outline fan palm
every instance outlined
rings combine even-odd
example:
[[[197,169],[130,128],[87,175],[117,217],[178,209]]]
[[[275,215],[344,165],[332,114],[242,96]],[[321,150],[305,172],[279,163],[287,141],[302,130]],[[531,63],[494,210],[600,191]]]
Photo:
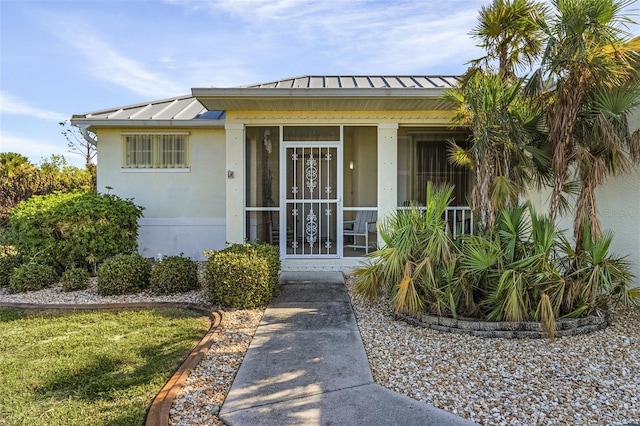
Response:
[[[462,166],[467,166],[475,171],[475,183],[472,193],[472,204],[481,229],[485,231],[491,228],[495,219],[495,212],[499,209],[515,205],[520,195],[526,190],[528,183],[537,182],[542,178],[537,171],[544,171],[548,169],[549,158],[540,146],[542,104],[535,99],[525,98],[521,95],[524,80],[512,81],[504,78],[493,72],[476,68],[469,71],[460,87],[448,90],[444,97],[458,106],[452,119],[454,125],[468,127],[471,131],[471,145],[466,151],[451,141],[450,161]]]
[[[476,25],[470,34],[480,42],[479,46],[485,49],[486,53],[485,57],[472,61],[478,64],[487,63],[492,60],[498,60],[498,72],[501,76],[511,79],[516,79],[515,69],[533,65],[541,52],[542,42],[542,33],[537,22],[545,16],[545,9],[542,3],[528,0],[494,0],[490,5],[482,6]]]
[[[576,129],[580,114],[588,100],[591,93],[602,87],[616,87],[633,73],[631,64],[638,49],[638,42],[629,43],[626,25],[633,23],[624,13],[624,9],[631,4],[633,0],[551,0],[556,13],[549,20],[540,22],[546,38],[546,45],[542,60],[542,67],[554,81],[556,85],[551,106],[547,112],[547,121],[549,128],[549,139],[553,152],[552,166],[554,178],[550,207],[550,215],[552,222],[566,203],[562,195],[569,177],[569,166],[574,153]]]
[[[640,88],[637,82],[632,81],[617,87],[601,87],[590,96],[587,106],[578,119],[576,130],[576,143],[574,157],[580,189],[577,199],[574,215],[574,236],[577,248],[582,247],[583,227],[587,222],[591,233],[596,239],[603,235],[597,213],[595,191],[596,187],[603,183],[608,175],[617,175],[628,171],[632,165],[640,163],[640,140],[637,130],[635,135],[631,135],[629,131],[628,118],[631,111],[640,106]]]
[[[447,231],[447,226],[444,220],[444,213],[451,199],[452,187],[436,187],[428,182],[426,193],[426,206],[423,210],[411,205],[408,209],[399,210],[385,219],[379,226],[379,233],[384,242],[384,247],[368,255],[369,261],[355,270],[356,280],[356,291],[368,297],[373,298],[384,292],[389,292],[396,312],[405,312],[416,313],[422,310],[426,299],[431,305],[436,298],[435,306],[440,306],[450,304],[442,299],[448,296],[439,287],[442,280],[441,266],[453,263],[455,259],[455,247]]]

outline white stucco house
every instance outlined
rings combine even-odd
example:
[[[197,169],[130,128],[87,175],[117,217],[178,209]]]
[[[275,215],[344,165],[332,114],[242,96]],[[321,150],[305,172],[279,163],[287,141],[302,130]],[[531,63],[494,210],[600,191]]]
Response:
[[[371,223],[409,202],[424,202],[425,183],[430,181],[455,183],[455,200],[447,215],[452,233],[466,233],[474,221],[466,201],[472,184],[468,171],[451,166],[446,159],[446,141],[453,138],[463,144],[469,134],[463,129],[450,128],[451,106],[441,98],[443,91],[459,82],[456,76],[420,76],[307,76],[236,88],[193,88],[190,95],[74,115],[71,123],[96,134],[99,157],[98,188],[133,200],[146,209],[140,223],[139,251],[147,257],[180,253],[201,259],[203,250],[224,248],[226,242],[265,241],[280,246],[284,269],[347,269],[357,264],[361,256],[373,247],[377,236]],[[598,191],[603,226],[616,232],[614,252],[628,254],[637,267],[640,257],[640,170],[609,182]],[[542,206],[545,202],[544,193],[532,196]],[[638,116],[632,126],[640,127]]]

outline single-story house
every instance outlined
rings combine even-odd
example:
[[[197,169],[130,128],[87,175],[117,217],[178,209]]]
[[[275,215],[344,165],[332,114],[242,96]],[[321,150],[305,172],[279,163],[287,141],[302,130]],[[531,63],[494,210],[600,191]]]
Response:
[[[376,245],[375,221],[402,206],[424,203],[426,181],[454,183],[454,200],[447,217],[452,234],[466,233],[473,225],[473,216],[467,202],[473,179],[467,170],[451,166],[447,160],[447,141],[452,139],[465,144],[469,132],[451,127],[452,105],[441,98],[444,90],[460,82],[457,76],[404,76],[307,76],[235,88],[194,88],[190,95],[74,115],[72,124],[95,133],[99,156],[98,188],[133,200],[146,209],[140,223],[139,251],[146,256],[181,254],[202,259],[204,250],[224,248],[226,242],[259,241],[280,245],[284,269],[349,269]],[[630,255],[636,263],[640,257],[640,171],[612,182],[599,192],[603,226],[616,231],[616,251]],[[533,194],[540,204],[544,204],[544,195]],[[637,116],[633,126],[640,127]]]

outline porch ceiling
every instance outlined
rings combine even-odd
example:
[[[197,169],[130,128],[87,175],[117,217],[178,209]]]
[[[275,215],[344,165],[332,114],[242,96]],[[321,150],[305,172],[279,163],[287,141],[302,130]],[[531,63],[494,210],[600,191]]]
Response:
[[[443,88],[361,89],[334,89],[240,88],[218,89],[194,88],[191,93],[207,110],[246,111],[401,111],[418,111],[449,110],[453,109],[453,105],[441,98],[443,92]]]

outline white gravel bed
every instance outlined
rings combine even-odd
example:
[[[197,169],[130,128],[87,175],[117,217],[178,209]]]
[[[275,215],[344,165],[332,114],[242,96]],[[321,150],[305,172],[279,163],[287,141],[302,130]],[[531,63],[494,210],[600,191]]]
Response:
[[[100,296],[97,292],[97,282],[95,277],[92,276],[90,285],[86,290],[82,290],[69,292],[62,292],[62,285],[56,285],[42,290],[36,291],[12,294],[8,293],[7,289],[0,289],[0,302],[15,303],[58,304],[95,304],[118,303],[161,302],[172,302],[202,304],[208,304],[206,295],[204,290],[199,290],[167,296],[159,296],[147,291],[135,294],[115,296]]]
[[[225,311],[222,322],[214,337],[215,341],[205,357],[191,373],[188,378],[185,385],[179,392],[174,401],[170,412],[169,425],[221,425],[225,424],[217,416],[220,408],[229,391],[246,352],[264,312],[264,309],[253,309],[249,310],[239,310]]]
[[[612,314],[612,324],[606,329],[586,335],[554,339],[510,339],[484,338],[440,332],[410,325],[393,319],[389,303],[381,300],[372,304],[353,292],[353,283],[347,285],[374,378],[378,384],[484,425],[617,425],[640,422],[640,309],[616,309]]]

